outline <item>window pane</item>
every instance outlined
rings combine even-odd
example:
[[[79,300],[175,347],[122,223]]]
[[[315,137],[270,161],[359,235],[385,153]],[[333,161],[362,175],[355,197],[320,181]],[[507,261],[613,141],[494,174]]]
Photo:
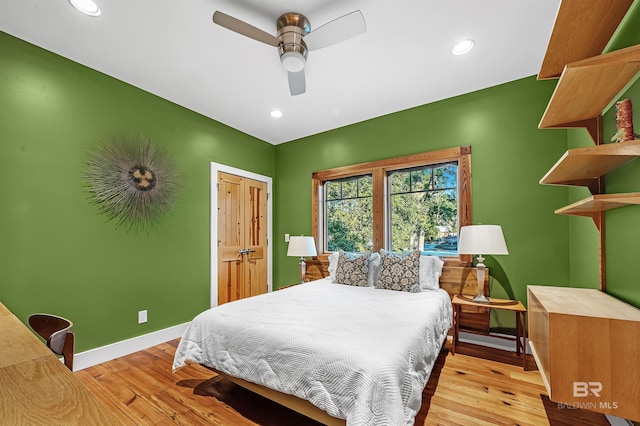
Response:
[[[457,163],[427,167],[409,172],[393,172],[389,177],[391,187],[390,204],[390,249],[394,251],[407,251],[419,249],[425,254],[444,255],[457,255],[458,208],[457,187]],[[411,179],[411,192],[408,192],[409,178]],[[406,191],[397,191],[402,188]]]
[[[331,201],[327,203],[327,251],[336,251],[341,250],[352,252],[362,252],[371,250],[373,242],[372,209],[372,198],[361,198],[359,199],[351,199],[339,201]]]
[[[343,199],[350,198],[356,198],[357,196],[357,180],[352,180],[342,181],[342,197]]]
[[[424,191],[430,189],[430,185],[431,169],[424,169],[422,170],[417,170],[412,172],[412,186],[411,188],[412,192],[419,191]]]
[[[341,197],[341,183],[339,182],[331,181],[326,183],[326,196],[328,200],[340,199]]]
[[[410,172],[395,172],[390,175],[391,191],[392,194],[409,192],[409,184]]]
[[[326,209],[326,251],[336,251],[341,249],[345,251],[356,252],[370,251],[373,246],[372,175],[367,175],[343,180],[329,181],[325,182],[325,190],[327,194]],[[335,191],[329,197],[329,192],[337,186],[341,187],[341,192]]]
[[[444,166],[435,168],[433,171],[434,176],[433,189],[457,188],[457,166],[453,164],[449,164]]]
[[[358,181],[358,191],[359,197],[370,197],[373,195],[372,186],[372,176],[363,176],[365,177],[361,177]]]

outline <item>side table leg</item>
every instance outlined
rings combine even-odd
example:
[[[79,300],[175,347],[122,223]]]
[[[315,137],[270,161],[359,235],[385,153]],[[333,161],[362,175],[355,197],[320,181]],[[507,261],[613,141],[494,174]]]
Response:
[[[522,360],[523,370],[526,369],[526,356],[527,334],[526,315],[523,311],[523,313],[521,313],[522,317],[522,324],[521,328],[522,332]]]
[[[453,328],[452,349],[451,351],[452,355],[455,355],[455,350],[458,339],[459,327],[458,319],[459,313],[459,309],[460,309],[459,305],[454,305],[453,308]]]
[[[521,354],[521,321],[520,312],[515,311],[516,321],[516,353],[519,357]]]

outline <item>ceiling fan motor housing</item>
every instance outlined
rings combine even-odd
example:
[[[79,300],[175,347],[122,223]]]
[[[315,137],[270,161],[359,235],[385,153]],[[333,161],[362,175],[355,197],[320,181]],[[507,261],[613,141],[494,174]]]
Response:
[[[304,15],[293,12],[289,12],[280,16],[277,21],[277,37],[283,42],[278,46],[281,62],[286,70],[290,72],[300,72],[304,67],[307,56],[307,47],[302,38],[311,31],[309,20]]]

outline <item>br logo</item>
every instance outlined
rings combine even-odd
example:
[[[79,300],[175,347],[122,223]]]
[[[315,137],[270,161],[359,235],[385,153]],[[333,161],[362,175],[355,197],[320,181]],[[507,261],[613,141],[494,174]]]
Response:
[[[600,398],[600,393],[602,390],[603,386],[601,382],[573,382],[573,397],[587,397],[591,394],[596,397]]]

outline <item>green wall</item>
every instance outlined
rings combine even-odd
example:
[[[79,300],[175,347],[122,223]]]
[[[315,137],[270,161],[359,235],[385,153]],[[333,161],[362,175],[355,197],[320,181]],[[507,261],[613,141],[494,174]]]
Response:
[[[491,294],[496,297],[514,296],[526,301],[526,284],[537,284],[567,286],[569,282],[568,218],[552,213],[567,202],[567,189],[560,187],[543,187],[537,182],[567,149],[566,131],[537,130],[537,126],[555,86],[555,82],[538,81],[532,77],[400,112],[276,146],[275,221],[275,254],[280,255],[275,266],[275,283],[282,285],[294,283],[297,279],[296,260],[284,257],[286,246],[282,237],[285,233],[310,235],[311,229],[311,174],[315,171],[346,165],[456,146],[472,145],[472,206],[473,223],[502,224],[510,255],[491,257],[486,261],[492,272]]]
[[[77,338],[76,351],[82,351],[185,322],[209,306],[209,163],[213,161],[274,177],[275,147],[155,96],[0,32],[0,205],[0,300],[23,321],[33,312],[57,313],[73,320]],[[157,230],[144,234],[127,233],[97,214],[97,208],[89,203],[82,179],[87,150],[107,137],[143,134],[151,138],[173,157],[181,174],[181,189],[174,210]],[[148,324],[137,325],[137,311],[148,309]]]

